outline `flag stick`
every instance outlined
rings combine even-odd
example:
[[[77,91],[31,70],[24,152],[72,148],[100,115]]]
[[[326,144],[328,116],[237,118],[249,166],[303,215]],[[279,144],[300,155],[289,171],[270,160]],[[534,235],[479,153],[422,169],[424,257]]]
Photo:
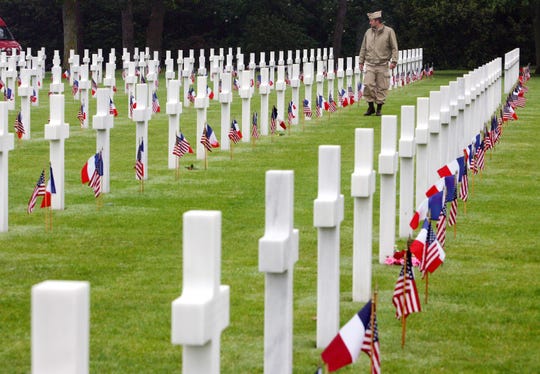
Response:
[[[372,336],[370,344],[370,372],[373,373],[373,363],[374,349],[375,329],[375,325],[374,327],[376,309],[377,297],[378,292],[376,287],[372,297],[371,311],[370,324],[371,328]]]
[[[454,228],[453,226],[454,232],[454,238],[456,238],[457,228],[456,229],[457,224],[457,220],[454,224]]]
[[[207,170],[208,166],[208,150],[205,146],[205,159],[204,157],[205,165],[205,170]]]
[[[404,269],[403,286],[402,311],[401,309],[402,316],[401,320],[402,324],[402,333],[401,346],[403,350],[405,344],[406,324],[405,306],[406,302],[407,287],[407,264],[408,258],[407,258],[409,254],[407,250],[407,253],[405,257]]]
[[[428,302],[428,292],[429,276],[429,272],[426,271],[425,276],[425,304],[429,303]]]
[[[178,157],[176,158],[175,179],[178,180],[180,176],[180,172],[179,167],[180,167],[179,163],[179,159]]]

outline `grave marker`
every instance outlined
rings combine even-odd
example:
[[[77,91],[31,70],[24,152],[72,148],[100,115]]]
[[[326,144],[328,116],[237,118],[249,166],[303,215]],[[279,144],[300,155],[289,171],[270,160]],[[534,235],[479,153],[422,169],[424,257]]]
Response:
[[[425,192],[429,186],[428,175],[428,141],[429,103],[429,98],[420,97],[422,98],[417,98],[417,110],[415,136],[416,152],[416,170],[415,203],[415,207],[419,205],[425,198]]]
[[[176,137],[179,133],[180,129],[179,123],[182,112],[182,104],[179,100],[180,84],[180,80],[170,79],[167,86],[167,94],[166,113],[169,117],[168,146],[168,169],[176,169],[177,158],[173,153],[176,141]]]
[[[314,76],[313,62],[308,62],[304,64],[304,75],[305,95],[305,99],[308,100],[307,105],[309,108],[309,112],[311,112],[312,102],[312,88]],[[312,116],[308,114],[304,115],[304,120],[311,120]]]
[[[31,112],[30,108],[31,100],[34,94],[34,89],[30,85],[30,77],[31,69],[22,68],[20,72],[21,81],[21,85],[19,86],[18,93],[20,97],[21,107],[21,115],[22,123],[24,128],[24,132],[21,139],[31,139]]]
[[[379,256],[379,261],[382,265],[388,256],[392,256],[395,243],[396,209],[396,173],[398,169],[398,155],[396,151],[397,135],[397,116],[393,115],[383,115],[381,123],[381,151],[379,155],[380,195]]]
[[[406,238],[412,236],[412,231],[409,225],[410,220],[414,212],[414,166],[415,144],[414,137],[415,115],[415,106],[401,106],[401,136],[399,142],[400,172],[399,213],[399,237]]]
[[[84,115],[83,121],[81,123],[81,128],[88,128],[89,98],[89,91],[91,87],[91,83],[88,79],[88,66],[85,62],[80,68],[80,75],[79,88],[81,107],[82,111]]]
[[[318,195],[314,202],[314,225],[318,230],[317,311],[317,348],[324,348],[329,344],[339,330],[340,320],[340,227],[344,214],[344,199],[341,193],[341,146],[319,146]]]
[[[9,190],[8,188],[9,172],[8,152],[14,149],[14,134],[8,131],[8,102],[0,102],[0,232],[8,232],[8,214],[9,210],[8,201],[8,194]]]
[[[250,105],[252,93],[250,85],[251,74],[249,70],[243,70],[239,73],[240,75],[240,82],[239,95],[242,100],[242,115],[241,122],[242,136],[243,134],[242,141],[245,142],[250,142],[251,134],[251,118]]]
[[[90,307],[90,286],[88,282],[80,281],[63,281],[47,280],[33,286],[31,292],[31,358],[32,374],[45,374],[49,373],[62,374],[84,374],[89,373]]]
[[[440,136],[441,128],[440,116],[441,104],[441,95],[440,91],[430,91],[429,104],[429,113],[428,128],[429,132],[428,153],[428,186],[435,184],[439,178],[436,171],[443,165],[441,158],[441,140]]]
[[[148,163],[148,151],[149,147],[148,134],[148,121],[151,116],[151,107],[147,107],[147,102],[148,88],[146,83],[136,85],[136,93],[137,107],[133,110],[133,114],[132,118],[136,123],[135,155],[136,158],[141,141],[144,147],[144,150],[141,155],[141,161],[144,167],[143,181],[144,180],[148,179],[148,174],[149,170]]]
[[[204,126],[206,125],[208,102],[208,97],[206,93],[207,80],[207,76],[197,76],[197,94],[194,102],[194,106],[197,110],[197,136],[196,157],[198,160],[205,159],[206,152],[205,148],[201,142],[201,138],[203,131]]]
[[[264,363],[264,373],[292,373],[293,351],[293,277],[294,265],[298,259],[298,245],[299,241],[298,230],[293,228],[294,178],[294,171],[266,171],[265,214],[265,232],[263,237],[259,239],[259,271],[265,273]]]
[[[265,67],[260,68],[261,80],[259,90],[261,105],[261,125],[261,135],[268,135],[269,133],[268,112],[269,114],[269,100],[270,88],[268,79],[269,75],[269,68]]]
[[[172,308],[171,338],[172,344],[183,345],[182,368],[182,373],[187,374],[195,373],[208,374],[220,374],[220,336],[223,330],[229,325],[230,289],[228,285],[221,285],[221,211],[188,211],[183,216],[183,288],[181,296],[172,302]]]
[[[44,138],[50,141],[50,160],[54,175],[56,193],[52,195],[51,204],[52,210],[63,210],[65,206],[64,204],[65,166],[65,139],[69,138],[69,124],[64,122],[65,110],[64,112],[65,102],[64,95],[60,94],[53,94],[49,96],[50,104],[50,118],[49,123],[45,124]]]
[[[232,75],[231,72],[224,72],[220,74],[221,76],[221,91],[219,94],[219,100],[221,104],[221,147],[224,151],[230,149],[230,140],[228,136],[231,120],[230,111],[233,98],[231,87],[231,79]]]
[[[376,173],[373,167],[374,132],[373,128],[356,128],[355,132],[354,171],[351,177],[351,195],[354,199],[353,236],[353,276],[352,295],[353,301],[360,302],[370,301],[371,295],[372,261],[372,239],[373,217],[373,195],[375,191],[376,181],[375,182]]]
[[[110,129],[112,129],[114,125],[113,115],[110,114],[110,103],[111,97],[109,88],[98,88],[96,93],[97,105],[97,113],[93,117],[93,128],[97,130],[96,141],[96,151],[97,153],[101,151],[103,163],[103,174],[101,184],[101,189],[104,194],[110,192]]]
[[[299,93],[300,81],[299,76],[300,72],[300,68],[299,64],[293,64],[291,70],[292,74],[290,83],[292,90],[292,100],[295,104],[299,104]],[[298,125],[298,106],[294,106],[293,109],[294,118],[293,116],[291,123],[294,125]]]

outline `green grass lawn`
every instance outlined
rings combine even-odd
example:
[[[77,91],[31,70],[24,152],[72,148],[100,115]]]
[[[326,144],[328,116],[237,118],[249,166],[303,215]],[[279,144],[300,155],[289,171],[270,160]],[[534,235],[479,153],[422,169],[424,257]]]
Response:
[[[25,209],[37,178],[49,160],[49,142],[43,139],[44,125],[50,116],[46,88],[40,91],[40,106],[32,108],[32,140],[16,142],[15,149],[9,153],[9,232],[0,233],[0,362],[4,373],[28,373],[31,366],[30,296],[31,286],[47,279],[88,280],[91,286],[90,365],[91,373],[170,373],[181,371],[181,347],[170,344],[171,302],[182,293],[182,214],[193,209],[222,211],[222,284],[231,285],[230,322],[221,339],[221,372],[226,373],[263,373],[264,344],[264,273],[258,272],[258,239],[264,235],[265,173],[269,170],[295,170],[294,226],[300,233],[299,259],[294,270],[294,373],[313,373],[320,362],[321,349],[315,349],[317,290],[317,230],[313,226],[313,200],[317,197],[318,147],[323,144],[341,145],[342,192],[345,197],[345,217],[341,227],[341,323],[348,321],[363,305],[351,301],[353,201],[350,195],[350,177],[354,167],[354,129],[362,126],[375,128],[375,158],[380,148],[380,117],[364,117],[365,102],[298,126],[285,136],[260,138],[255,147],[245,142],[234,147],[233,159],[227,150],[210,153],[207,168],[191,154],[180,159],[180,179],[167,166],[168,117],[165,113],[166,91],[162,75],[159,96],[163,112],[154,116],[149,124],[149,177],[141,194],[134,173],[136,143],[134,123],[126,118],[127,102],[120,78],[115,102],[120,113],[111,132],[111,192],[105,195],[99,208],[90,188],[80,183],[80,169],[96,149],[96,132],[92,128],[80,129],[76,116],[78,105],[66,84],[65,118],[70,124],[70,136],[65,143],[65,211],[54,211],[53,231],[45,231],[45,212],[38,207],[30,216]],[[391,373],[436,372],[463,373],[540,373],[540,314],[538,310],[540,295],[540,261],[537,226],[540,147],[534,141],[540,134],[539,103],[540,79],[530,79],[527,107],[518,110],[519,120],[506,124],[500,144],[486,155],[486,169],[472,180],[466,210],[460,204],[456,236],[449,230],[446,243],[447,261],[429,279],[429,303],[407,319],[407,345],[401,349],[401,325],[390,299],[400,267],[378,264],[379,193],[374,196],[373,284],[379,288],[378,318],[383,371]],[[425,97],[465,72],[447,71],[390,93],[384,114],[400,114],[401,105],[416,105],[416,97]],[[184,133],[195,149],[196,109],[185,107],[180,122]],[[220,104],[215,99],[208,110],[208,121],[220,138]],[[369,359],[363,353],[355,364],[340,370],[344,373],[369,372]],[[231,118],[241,119],[241,101],[235,92]],[[261,111],[258,95],[251,100],[252,110]],[[416,271],[418,288],[423,297],[424,283]],[[10,132],[16,114],[13,110],[9,115]],[[95,114],[95,101],[91,102],[90,114]],[[275,90],[269,102],[275,104]],[[193,163],[197,170],[185,169]]]

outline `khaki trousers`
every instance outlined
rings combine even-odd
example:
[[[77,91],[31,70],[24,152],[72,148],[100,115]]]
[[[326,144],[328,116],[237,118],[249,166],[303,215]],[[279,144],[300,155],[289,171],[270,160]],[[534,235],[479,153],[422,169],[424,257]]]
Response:
[[[374,102],[377,104],[384,104],[390,84],[390,70],[387,65],[375,66],[366,66],[366,70],[364,74],[364,97],[367,102]]]

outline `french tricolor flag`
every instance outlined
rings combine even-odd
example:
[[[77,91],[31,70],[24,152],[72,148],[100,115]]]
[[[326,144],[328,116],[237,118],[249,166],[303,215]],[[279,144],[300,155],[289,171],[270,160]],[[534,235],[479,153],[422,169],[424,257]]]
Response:
[[[413,242],[411,243],[410,248],[411,253],[418,259],[420,260],[422,259],[427,239],[428,229],[430,223],[428,219],[425,219],[422,228]]]
[[[81,184],[85,184],[89,183],[95,170],[95,163],[96,165],[95,159],[97,154],[91,156],[82,168],[81,171]]]
[[[455,159],[449,163],[444,166],[437,171],[439,176],[442,178],[448,176],[455,175],[459,170],[459,165],[458,161]]]
[[[50,207],[52,202],[52,194],[56,194],[55,182],[54,179],[52,166],[50,166],[50,174],[48,182],[46,186],[45,193],[44,197],[41,204],[41,208]]]
[[[413,230],[417,229],[418,226],[420,221],[426,219],[429,208],[429,199],[427,198],[421,202],[413,216],[409,224],[410,226]]]
[[[425,193],[426,197],[430,197],[439,192],[443,191],[445,184],[445,179],[442,178],[429,188]]]
[[[360,352],[364,338],[371,316],[371,300],[346,324],[342,327],[334,338],[321,354],[323,360],[328,366],[328,371],[335,371],[342,367],[350,364],[356,361]]]

